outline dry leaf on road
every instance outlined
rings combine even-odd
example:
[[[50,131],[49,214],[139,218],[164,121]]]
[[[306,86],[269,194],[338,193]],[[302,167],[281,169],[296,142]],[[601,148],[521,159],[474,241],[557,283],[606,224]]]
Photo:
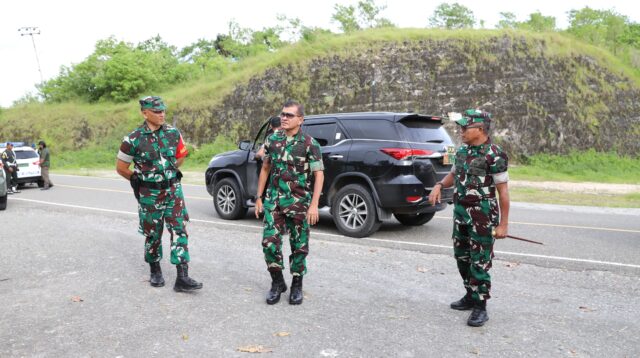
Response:
[[[72,302],[83,302],[83,299],[79,296],[72,296],[71,298]]]
[[[274,337],[275,336],[281,337],[290,336],[290,333],[285,331],[282,331],[274,333]]]
[[[418,267],[415,269],[419,272],[424,273],[428,271],[429,270],[423,267]]]
[[[248,345],[250,346],[246,346],[238,347],[236,350],[240,352],[257,353],[268,353],[273,351],[269,348],[264,347],[261,345]]]
[[[189,338],[190,337],[186,334],[183,334],[182,337],[183,341],[187,341]]]

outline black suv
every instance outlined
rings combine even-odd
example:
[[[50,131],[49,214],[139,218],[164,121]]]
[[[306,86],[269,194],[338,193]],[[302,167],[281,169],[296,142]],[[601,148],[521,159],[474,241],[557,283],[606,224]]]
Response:
[[[411,113],[377,113],[363,112],[306,116],[301,130],[316,139],[321,146],[324,165],[324,184],[320,201],[320,207],[328,206],[339,231],[345,235],[353,237],[366,237],[377,231],[383,219],[389,219],[392,213],[401,224],[415,226],[425,224],[439,211],[452,201],[453,189],[445,189],[442,194],[442,203],[432,206],[428,201],[428,196],[434,184],[445,176],[451,169],[450,159],[453,154],[453,142],[443,127],[443,118]],[[268,122],[263,125],[253,141],[241,141],[238,150],[213,156],[205,175],[207,191],[213,196],[213,204],[220,217],[231,220],[244,217],[249,207],[254,206],[258,178],[261,162],[255,159],[255,154],[264,140]]]

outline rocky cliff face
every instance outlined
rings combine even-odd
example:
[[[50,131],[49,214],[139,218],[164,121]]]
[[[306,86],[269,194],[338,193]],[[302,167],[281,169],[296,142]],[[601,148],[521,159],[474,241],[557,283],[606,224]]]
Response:
[[[282,103],[290,97],[305,103],[307,114],[366,111],[390,111],[440,114],[472,108],[479,108],[492,112],[495,119],[493,138],[514,155],[527,155],[541,152],[565,153],[573,149],[617,150],[620,154],[640,154],[640,89],[630,80],[609,70],[593,58],[581,54],[563,55],[544,39],[502,35],[478,41],[449,39],[380,43],[361,51],[346,52],[327,57],[309,59],[304,62],[270,68],[260,75],[238,85],[222,102],[206,108],[182,108],[173,113],[187,139],[196,143],[210,142],[219,134],[228,135],[235,139],[248,137],[269,116],[279,112]]]

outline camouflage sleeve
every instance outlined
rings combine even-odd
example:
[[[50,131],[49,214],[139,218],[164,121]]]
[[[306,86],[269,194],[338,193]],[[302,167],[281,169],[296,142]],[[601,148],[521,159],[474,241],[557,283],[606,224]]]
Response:
[[[310,146],[308,148],[307,156],[309,164],[309,167],[312,172],[317,171],[323,171],[324,169],[320,145],[319,146],[318,142],[312,137]]]
[[[264,150],[263,161],[263,163],[267,163],[270,162],[271,141],[271,136],[274,134],[267,136],[265,139],[265,141],[262,146]]]
[[[496,145],[492,145],[490,152],[487,156],[487,162],[489,167],[489,171],[493,178],[495,184],[499,184],[508,182],[509,178],[508,173],[508,158],[507,154],[503,151],[501,147]]]
[[[133,160],[135,152],[135,147],[130,135],[124,137],[117,155],[117,158],[127,163],[131,163]]]

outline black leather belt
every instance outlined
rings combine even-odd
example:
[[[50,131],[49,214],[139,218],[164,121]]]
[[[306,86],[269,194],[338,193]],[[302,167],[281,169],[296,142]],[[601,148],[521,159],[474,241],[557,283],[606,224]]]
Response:
[[[140,184],[141,186],[146,188],[159,190],[162,189],[167,189],[177,182],[179,182],[178,178],[174,178],[169,180],[160,182],[148,182],[142,181]]]

